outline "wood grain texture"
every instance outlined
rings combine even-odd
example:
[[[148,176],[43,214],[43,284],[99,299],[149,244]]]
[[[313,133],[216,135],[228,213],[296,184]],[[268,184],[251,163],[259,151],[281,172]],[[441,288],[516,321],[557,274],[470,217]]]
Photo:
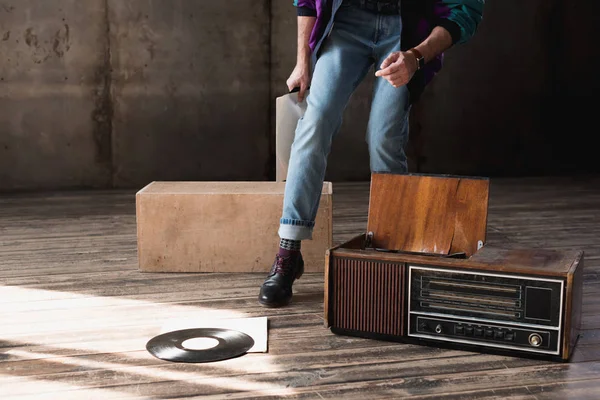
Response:
[[[404,288],[405,264],[384,263],[377,261],[360,262],[355,259],[347,258],[333,257],[330,273],[330,283],[329,302],[336,307],[331,307],[331,325],[340,329],[356,331],[365,331],[380,334],[402,336],[405,331],[404,323],[405,319],[404,306]]]
[[[327,250],[325,258],[324,279],[324,290],[323,303],[324,327],[329,329],[330,325],[330,317],[329,306],[330,308],[329,298],[328,294],[330,290],[331,278],[330,279],[331,265],[332,259],[331,250]]]
[[[417,175],[373,174],[372,178],[369,211],[368,231],[374,233],[373,243],[376,248],[434,254],[465,253],[469,256],[477,250],[478,242],[485,243],[489,184],[488,179],[472,179],[460,177]]]
[[[510,248],[584,249],[586,265],[583,274],[582,334],[569,365],[336,336],[323,328],[323,275],[306,274],[295,285],[294,302],[286,309],[264,309],[257,304],[256,298],[264,273],[158,274],[138,272],[134,191],[96,191],[0,195],[0,321],[0,399],[161,399],[165,398],[240,399],[292,398],[303,399],[351,399],[404,398],[427,399],[597,399],[600,392],[600,196],[600,177],[564,177],[547,179],[500,179],[491,181],[488,220],[488,245]],[[207,365],[178,365],[165,363],[150,356],[143,346],[169,318],[202,318],[212,316],[268,316],[270,325],[269,352]],[[345,242],[366,231],[370,183],[335,184],[334,215],[334,244]]]
[[[486,240],[487,220],[489,196],[489,181],[486,179],[459,179],[458,186],[454,198],[455,215],[453,236],[451,240],[450,254],[463,252],[468,256],[474,254],[478,249],[479,244],[485,244]]]
[[[327,329],[331,325],[330,321],[329,306],[330,306],[328,294],[329,292],[329,286],[331,282],[331,278],[330,274],[331,270],[332,252],[343,246],[354,249],[359,249],[364,247],[365,238],[365,234],[361,234],[356,236],[347,242],[338,244],[330,249],[327,250],[325,257],[324,286],[324,324]]]
[[[469,259],[451,258],[412,254],[387,252],[383,252],[371,249],[361,250],[342,247],[333,250],[334,256],[345,257],[352,257],[357,259],[370,260],[374,258],[383,261],[430,265],[434,264],[439,266],[470,270],[483,270],[493,272],[509,271],[532,275],[542,275],[562,277],[571,272],[572,263],[581,256],[582,252],[573,250],[569,251],[560,251],[549,249],[508,248],[498,247],[491,244],[485,246]]]
[[[558,294],[553,303],[558,306],[559,298],[566,297],[561,311],[560,338],[556,348],[563,361],[569,360],[581,329],[580,323],[582,302],[582,278],[584,271],[583,252],[550,250],[492,249],[496,257],[485,257],[475,262],[471,259],[457,259],[415,255],[403,253],[390,253],[371,250],[346,249],[344,245],[332,250],[328,271],[328,282],[325,299],[328,304],[329,325],[338,330],[365,337],[381,334],[393,335],[397,340],[410,342],[410,338],[404,335],[404,329],[389,330],[390,310],[394,316],[394,322],[405,321],[404,307],[396,307],[405,298],[404,287],[394,276],[397,270],[406,268],[406,264],[450,268],[446,271],[459,271],[476,270],[478,274],[483,271],[496,274],[503,272],[510,276],[518,275],[525,278],[541,274],[543,278],[554,277],[565,283],[564,292]],[[510,264],[496,264],[497,260],[510,260]],[[373,300],[372,293],[378,293],[377,299]],[[526,304],[531,297],[525,297]],[[558,315],[555,322],[559,326]],[[486,296],[482,296],[479,300],[483,301]],[[438,341],[438,346],[445,343]]]
[[[571,355],[578,340],[581,329],[581,323],[583,288],[584,265],[585,263],[583,254],[580,259],[574,264],[572,271],[569,275],[567,281],[567,299],[571,300],[566,303],[565,317],[565,331],[566,335],[563,350],[566,358]]]

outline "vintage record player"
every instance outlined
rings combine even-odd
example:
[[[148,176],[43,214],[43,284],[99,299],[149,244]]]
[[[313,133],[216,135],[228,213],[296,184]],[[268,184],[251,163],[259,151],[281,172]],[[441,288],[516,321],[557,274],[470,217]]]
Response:
[[[327,251],[325,279],[325,322],[333,333],[379,339],[561,361],[569,361],[579,335],[582,303],[583,251],[502,248],[486,245],[486,239],[489,180],[484,178],[406,174],[372,174],[367,232]]]

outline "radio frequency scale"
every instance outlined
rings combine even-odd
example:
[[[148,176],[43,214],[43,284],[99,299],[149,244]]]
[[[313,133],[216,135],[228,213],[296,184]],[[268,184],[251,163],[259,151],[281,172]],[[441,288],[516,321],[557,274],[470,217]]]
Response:
[[[499,248],[486,244],[487,212],[490,182],[486,179],[444,176],[418,175],[372,174],[368,231],[329,251],[327,255],[325,294],[325,323],[334,333],[428,345],[453,347],[468,350],[568,361],[579,336],[582,298],[583,268],[583,252],[536,249]]]

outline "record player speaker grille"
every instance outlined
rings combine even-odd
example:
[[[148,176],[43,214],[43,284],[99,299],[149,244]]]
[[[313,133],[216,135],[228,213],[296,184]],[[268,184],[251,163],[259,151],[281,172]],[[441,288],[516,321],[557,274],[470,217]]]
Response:
[[[332,315],[331,322],[334,327],[342,329],[370,332],[387,335],[404,335],[404,295],[403,291],[404,283],[404,263],[396,263],[380,262],[373,260],[361,260],[333,257],[333,266],[330,277],[332,285],[329,302],[336,305],[331,308]]]

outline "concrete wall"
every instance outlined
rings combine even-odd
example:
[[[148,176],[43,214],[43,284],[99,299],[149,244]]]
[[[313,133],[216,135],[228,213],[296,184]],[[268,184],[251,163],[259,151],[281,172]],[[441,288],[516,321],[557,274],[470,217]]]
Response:
[[[111,51],[112,58],[113,146],[114,183],[118,186],[135,186],[154,180],[251,180],[265,177],[269,156],[269,10],[267,1],[244,0],[226,1],[152,0],[109,0]]]
[[[272,129],[274,98],[286,92],[285,81],[295,62],[296,34],[295,12],[290,1],[248,0],[197,1],[184,0],[0,0],[0,190],[87,187],[140,187],[153,180],[260,180],[274,178],[274,133]],[[594,20],[600,13],[600,2],[589,0],[487,0],[484,21],[472,42],[448,51],[445,68],[427,90],[413,113],[409,151],[412,171],[482,175],[521,175],[600,171],[591,142],[597,127],[590,132],[585,126],[596,122],[599,56],[594,50],[600,27]],[[371,73],[350,101],[341,133],[334,142],[327,179],[368,179],[368,157],[364,136],[370,103],[373,78]]]
[[[76,186],[107,186],[111,184],[111,159],[110,138],[105,135],[108,120],[103,119],[102,110],[106,88],[104,79],[107,43],[104,0],[52,0],[0,1],[0,189]]]
[[[486,6],[485,22],[480,25],[478,33],[468,45],[459,46],[448,54],[444,70],[425,94],[419,112],[420,132],[419,168],[425,171],[445,170],[449,172],[466,173],[473,171],[488,174],[530,173],[552,169],[551,160],[552,141],[543,139],[547,134],[542,128],[546,110],[544,102],[549,93],[552,70],[548,29],[552,7],[557,2],[545,0],[504,0],[489,2]]]
[[[599,75],[594,72],[600,65],[596,42],[600,35],[600,25],[594,22],[600,14],[600,2],[589,0],[511,0],[493,1],[486,2],[486,15],[476,37],[467,45],[457,47],[448,53],[445,68],[426,93],[419,107],[419,131],[412,145],[418,146],[418,169],[425,172],[440,171],[465,174],[512,175],[555,174],[600,171],[590,131],[583,127],[588,124],[596,125],[593,108],[597,108],[598,102],[593,95],[600,87]]]
[[[270,83],[269,78],[270,18],[269,1],[241,0],[213,1],[165,0],[0,0],[0,190],[84,187],[140,187],[153,180],[254,180],[267,178],[270,166]]]

